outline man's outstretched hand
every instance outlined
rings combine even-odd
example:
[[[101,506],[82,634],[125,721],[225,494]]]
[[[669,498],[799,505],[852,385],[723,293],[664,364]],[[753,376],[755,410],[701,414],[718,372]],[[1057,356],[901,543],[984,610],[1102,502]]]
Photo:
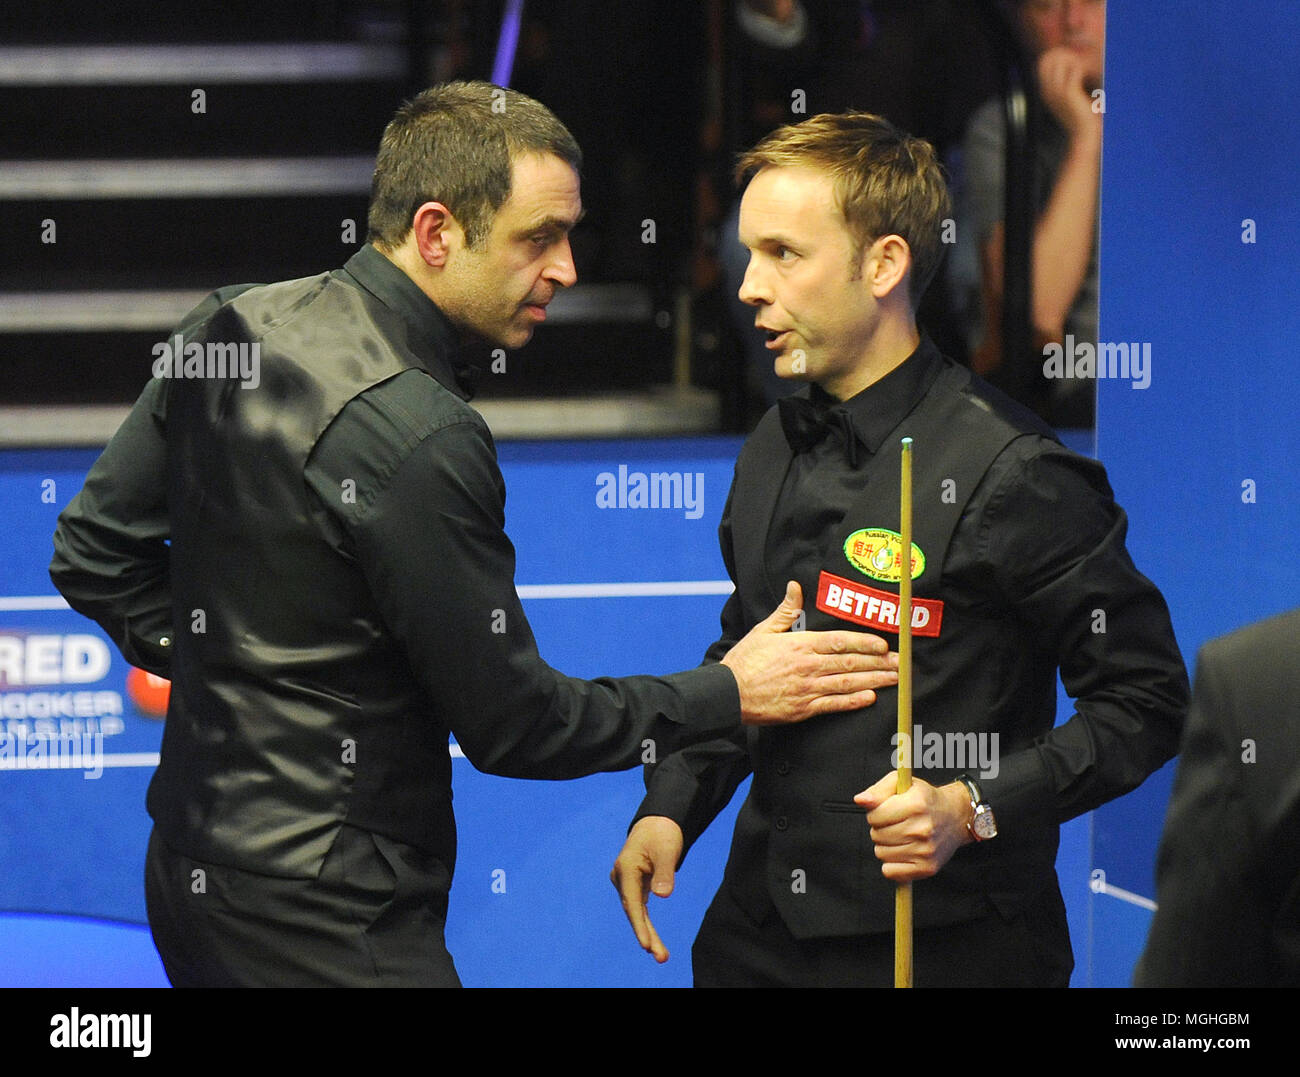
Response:
[[[801,587],[791,580],[781,605],[728,651],[720,661],[732,670],[739,688],[743,722],[756,725],[798,722],[815,715],[863,708],[876,702],[875,689],[896,685],[898,658],[880,637],[856,631],[790,632],[802,609]]]

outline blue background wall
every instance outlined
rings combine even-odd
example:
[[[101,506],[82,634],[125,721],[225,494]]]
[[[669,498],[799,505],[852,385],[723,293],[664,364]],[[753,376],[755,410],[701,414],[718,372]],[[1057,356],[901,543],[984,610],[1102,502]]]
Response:
[[[1297,373],[1297,291],[1300,284],[1300,131],[1295,122],[1295,96],[1300,65],[1300,6],[1281,0],[1155,2],[1109,4],[1101,243],[1101,335],[1104,340],[1151,342],[1152,382],[1144,391],[1116,381],[1099,382],[1098,449],[1120,501],[1131,509],[1130,549],[1136,561],[1164,590],[1189,670],[1205,640],[1300,604],[1296,535],[1300,532],[1300,377]],[[1155,848],[1173,773],[1170,766],[1136,793],[1095,813],[1094,870],[1104,870],[1108,883],[1152,898]],[[1151,913],[1104,893],[1092,897],[1094,984],[1127,984]],[[1243,243],[1247,220],[1255,222],[1255,243]],[[1246,479],[1255,483],[1254,503],[1243,500]]]

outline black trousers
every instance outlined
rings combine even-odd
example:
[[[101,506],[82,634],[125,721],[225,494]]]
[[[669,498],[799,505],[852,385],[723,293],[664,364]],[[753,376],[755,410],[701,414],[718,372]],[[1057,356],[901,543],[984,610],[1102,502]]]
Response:
[[[169,848],[154,829],[146,860],[146,901],[153,938],[171,983],[177,987],[217,987],[400,986],[457,987],[461,985],[443,937],[450,875],[438,860],[385,837],[345,825],[327,856],[319,876],[312,880],[276,878],[194,860]]]
[[[713,901],[703,921],[691,954],[696,987],[893,987],[894,941],[892,933],[806,940],[795,939],[774,907],[757,923],[733,900],[725,884]],[[1013,918],[1006,919],[994,913],[980,920],[913,930],[913,979],[915,987],[1067,987],[1074,964],[1063,900],[1054,884]]]

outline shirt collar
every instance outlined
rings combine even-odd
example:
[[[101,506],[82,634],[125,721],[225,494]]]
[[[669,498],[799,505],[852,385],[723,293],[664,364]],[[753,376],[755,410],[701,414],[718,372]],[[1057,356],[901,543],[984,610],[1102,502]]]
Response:
[[[368,242],[350,258],[341,271],[404,320],[411,329],[409,345],[426,370],[447,388],[467,401],[472,395],[473,370],[466,364],[458,362],[459,342],[457,333],[447,317],[407,274]]]
[[[815,383],[810,388],[810,398],[820,406],[841,408],[849,413],[857,439],[871,454],[875,454],[885,439],[922,399],[940,372],[944,361],[942,355],[926,333],[922,333],[919,344],[911,355],[882,378],[868,386],[847,401],[840,402]]]

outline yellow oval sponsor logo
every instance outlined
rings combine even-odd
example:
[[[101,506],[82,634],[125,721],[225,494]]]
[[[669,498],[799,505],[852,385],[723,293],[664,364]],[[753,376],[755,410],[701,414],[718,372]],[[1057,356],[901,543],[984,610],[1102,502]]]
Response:
[[[897,533],[886,529],[870,528],[856,531],[846,538],[843,550],[849,563],[868,577],[885,582],[900,582],[902,577],[902,537]],[[916,579],[925,571],[925,555],[914,542],[911,548],[911,578]]]

